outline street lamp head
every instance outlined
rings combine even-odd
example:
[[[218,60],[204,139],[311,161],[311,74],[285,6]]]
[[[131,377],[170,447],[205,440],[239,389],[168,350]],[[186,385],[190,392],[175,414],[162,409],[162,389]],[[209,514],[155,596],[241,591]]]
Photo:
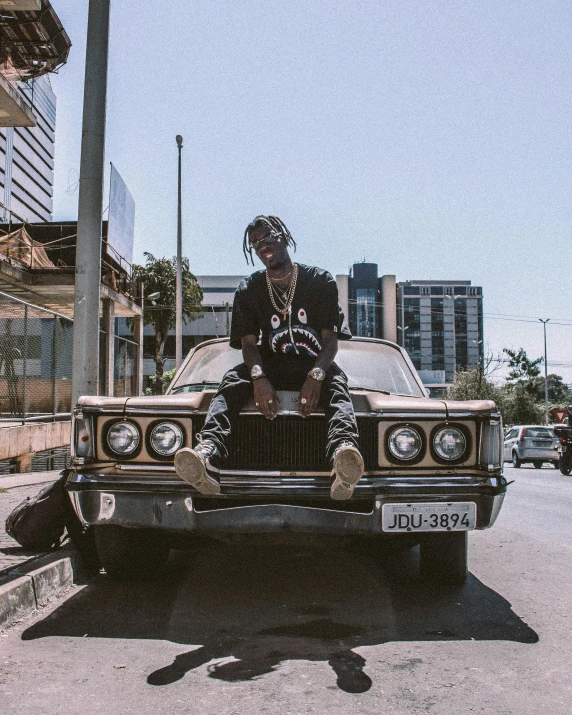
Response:
[[[176,142],[179,149],[181,149],[183,146],[183,138],[181,135],[177,135],[176,138]]]

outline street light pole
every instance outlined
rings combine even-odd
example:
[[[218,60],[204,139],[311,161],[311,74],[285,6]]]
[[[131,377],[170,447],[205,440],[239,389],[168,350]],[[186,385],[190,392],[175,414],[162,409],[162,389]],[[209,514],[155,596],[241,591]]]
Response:
[[[177,247],[176,270],[176,324],[175,328],[176,336],[176,368],[179,368],[182,362],[182,206],[181,208],[182,200],[181,175],[182,171],[181,154],[183,143],[183,137],[177,134],[176,139],[178,150],[178,206],[177,229]]]
[[[546,324],[551,319],[539,319],[539,321],[543,323],[544,335],[544,355],[545,377],[545,423],[549,425],[548,410],[548,384],[547,361],[547,349],[546,328]]]

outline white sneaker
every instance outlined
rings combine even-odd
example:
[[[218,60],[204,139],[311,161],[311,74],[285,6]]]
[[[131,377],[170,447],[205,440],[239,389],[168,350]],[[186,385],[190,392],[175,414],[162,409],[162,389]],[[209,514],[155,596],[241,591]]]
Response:
[[[331,498],[335,500],[346,500],[352,497],[355,485],[360,481],[364,471],[364,462],[361,454],[357,448],[351,444],[342,444],[335,450],[333,461],[333,475],[335,478],[331,488]]]
[[[174,460],[175,469],[178,475],[201,493],[207,495],[211,495],[220,494],[221,490],[218,480],[208,473],[208,462],[211,457],[215,455],[217,451],[215,445],[208,441],[200,443],[195,449],[187,448],[180,449],[176,454]]]

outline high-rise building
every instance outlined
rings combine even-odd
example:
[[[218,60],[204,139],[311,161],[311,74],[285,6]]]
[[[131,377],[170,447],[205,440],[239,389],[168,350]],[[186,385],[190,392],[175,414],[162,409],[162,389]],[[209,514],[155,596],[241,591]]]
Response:
[[[400,342],[407,351],[426,385],[437,388],[451,384],[456,370],[476,368],[482,362],[484,353],[483,328],[482,287],[471,286],[471,281],[445,281],[419,280],[397,283],[397,316]]]
[[[46,222],[51,220],[53,207],[54,159],[56,108],[56,98],[47,75],[43,75],[18,86],[17,91],[24,104],[31,108],[36,119],[36,126],[16,126],[0,128],[0,201],[3,205],[0,209],[0,223],[25,221],[30,222]]]

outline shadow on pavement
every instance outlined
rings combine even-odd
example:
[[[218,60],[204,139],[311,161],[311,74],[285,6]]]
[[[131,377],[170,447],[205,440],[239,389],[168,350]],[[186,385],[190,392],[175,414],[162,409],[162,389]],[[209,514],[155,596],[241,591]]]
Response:
[[[445,591],[416,582],[416,548],[383,563],[372,543],[341,546],[339,542],[317,539],[309,543],[288,546],[267,544],[260,540],[249,544],[234,545],[214,542],[204,545],[193,554],[178,553],[159,581],[143,583],[118,583],[102,576],[23,633],[24,641],[54,636],[162,640],[194,646],[148,676],[148,684],[161,687],[182,679],[186,673],[207,665],[208,677],[232,682],[249,680],[275,671],[283,661],[296,659],[328,662],[336,674],[338,687],[349,693],[363,693],[373,684],[364,670],[367,661],[354,649],[393,641],[506,640],[532,644],[538,642],[538,635],[512,611],[509,602],[471,575],[463,588]]]

